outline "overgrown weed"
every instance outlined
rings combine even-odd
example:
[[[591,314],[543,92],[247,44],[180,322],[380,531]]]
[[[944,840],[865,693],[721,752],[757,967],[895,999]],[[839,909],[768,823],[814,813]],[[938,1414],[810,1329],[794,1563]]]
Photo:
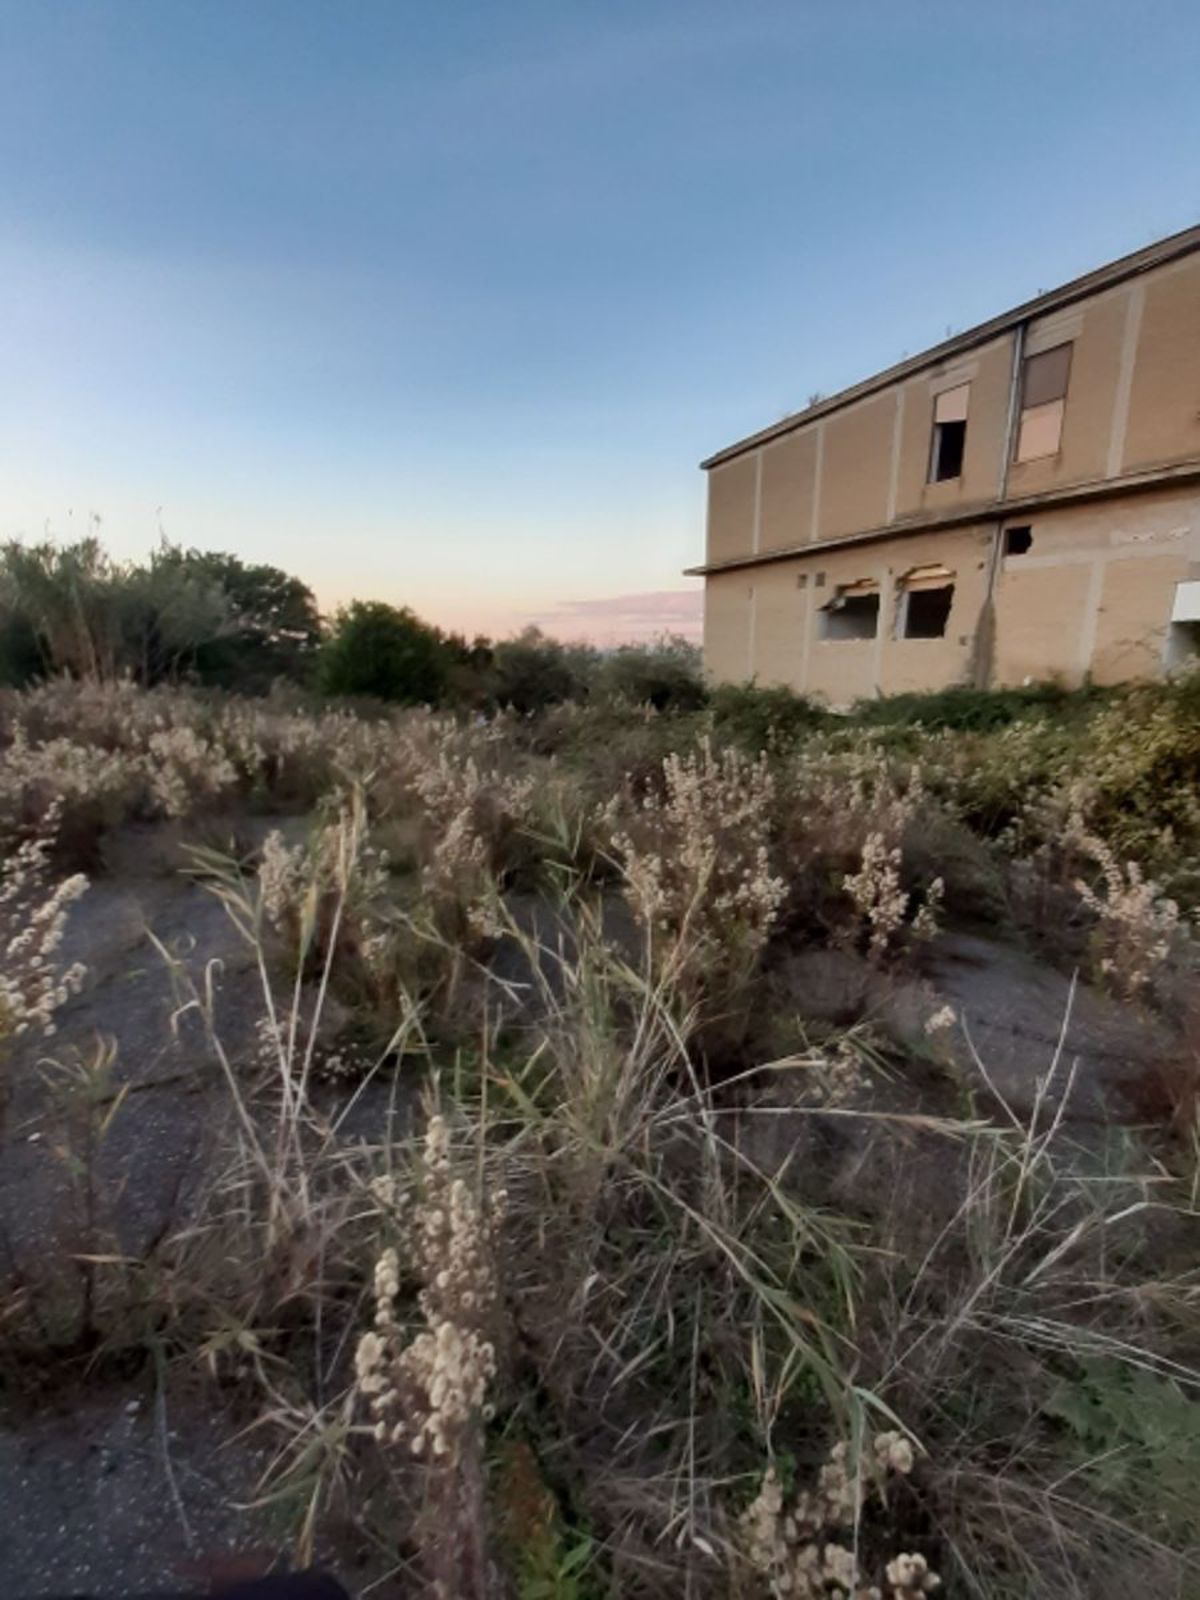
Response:
[[[1195,1528],[1179,1463],[1200,1376],[1195,1317],[1195,1071],[1186,1047],[1153,1115],[1177,1135],[1079,1132],[1066,1050],[1045,1064],[1029,1111],[1009,1105],[976,1059],[989,1116],[898,1110],[916,1054],[875,1071],[866,1035],[832,1030],[772,1062],[754,1053],[774,962],[799,945],[842,942],[894,979],[983,891],[1025,926],[1023,884],[1044,902],[1044,945],[1069,965],[1094,942],[1102,973],[1125,1002],[1168,1011],[1195,969],[1187,926],[1199,831],[1186,685],[1060,703],[1047,693],[991,707],[974,698],[878,725],[789,707],[786,725],[748,754],[739,743],[767,701],[676,713],[599,704],[480,724],[417,711],[367,720],[118,687],[53,685],[5,701],[0,822],[23,883],[6,949],[30,927],[57,930],[75,891],[54,886],[51,849],[24,842],[55,770],[118,774],[100,817],[85,776],[61,786],[85,833],[126,817],[212,817],[231,804],[305,816],[238,860],[209,849],[194,864],[245,940],[257,996],[256,1046],[234,1048],[222,1025],[215,969],[195,971],[163,949],[178,988],[177,1021],[199,1020],[224,1107],[196,1182],[142,1263],[126,1263],[108,1237],[97,1150],[126,1109],[110,1055],[67,1056],[47,1106],[84,1226],[65,1263],[71,1325],[92,1347],[139,1352],[201,1377],[271,1437],[270,1499],[304,1558],[334,1521],[350,1521],[381,1573],[401,1567],[437,1595],[591,1595],[914,1595],[933,1591],[1031,1599],[1194,1586]],[[39,1027],[78,998],[53,939],[18,991]],[[52,1339],[12,1274],[5,1337]],[[1131,724],[1117,750],[1119,707],[1147,711]],[[602,725],[612,748],[587,750]]]

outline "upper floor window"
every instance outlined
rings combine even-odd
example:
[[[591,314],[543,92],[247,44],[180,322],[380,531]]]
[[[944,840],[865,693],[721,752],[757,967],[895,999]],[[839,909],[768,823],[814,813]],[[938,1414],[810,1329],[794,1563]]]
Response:
[[[966,437],[969,384],[963,384],[935,396],[933,430],[928,481],[940,481],[959,478],[962,473]]]
[[[1023,363],[1020,417],[1016,449],[1016,461],[1023,462],[1053,455],[1059,451],[1070,367],[1072,346],[1067,343],[1027,357]]]

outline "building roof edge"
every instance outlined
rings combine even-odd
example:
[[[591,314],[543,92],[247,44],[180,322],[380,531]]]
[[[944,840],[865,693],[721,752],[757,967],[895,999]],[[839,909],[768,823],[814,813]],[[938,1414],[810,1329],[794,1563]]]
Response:
[[[702,470],[710,469],[821,418],[902,379],[973,348],[1034,317],[1045,315],[1139,274],[1200,249],[1200,224],[1196,224],[1116,259],[883,370],[843,390],[715,452],[700,463]]]

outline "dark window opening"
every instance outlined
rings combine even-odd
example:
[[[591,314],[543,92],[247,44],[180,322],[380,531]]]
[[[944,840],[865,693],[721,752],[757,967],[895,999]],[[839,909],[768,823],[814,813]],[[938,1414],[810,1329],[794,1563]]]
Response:
[[[880,605],[879,593],[841,595],[821,611],[822,621],[821,637],[828,640],[872,640],[877,636]]]
[[[952,605],[954,585],[950,584],[942,587],[917,589],[905,594],[904,607],[903,637],[907,639],[930,639],[944,637]]]
[[[1027,553],[1032,545],[1032,529],[1030,525],[1008,527],[1004,531],[1004,556],[1015,556]]]
[[[937,395],[934,402],[934,421],[929,473],[929,481],[942,481],[959,478],[962,474],[964,459],[969,391],[969,385],[963,384]]]
[[[966,421],[935,424],[935,430],[931,478],[934,482],[958,478],[962,473],[966,433]]]

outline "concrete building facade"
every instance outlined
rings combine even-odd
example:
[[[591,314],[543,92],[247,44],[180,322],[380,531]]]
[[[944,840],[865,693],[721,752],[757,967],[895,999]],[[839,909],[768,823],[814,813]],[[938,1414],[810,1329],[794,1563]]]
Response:
[[[840,705],[862,696],[968,683],[1003,686],[1040,678],[1108,683],[1158,674],[1200,650],[1200,225],[1101,268],[720,451],[704,462],[708,488],[705,588],[704,661],[714,680],[783,684]]]

